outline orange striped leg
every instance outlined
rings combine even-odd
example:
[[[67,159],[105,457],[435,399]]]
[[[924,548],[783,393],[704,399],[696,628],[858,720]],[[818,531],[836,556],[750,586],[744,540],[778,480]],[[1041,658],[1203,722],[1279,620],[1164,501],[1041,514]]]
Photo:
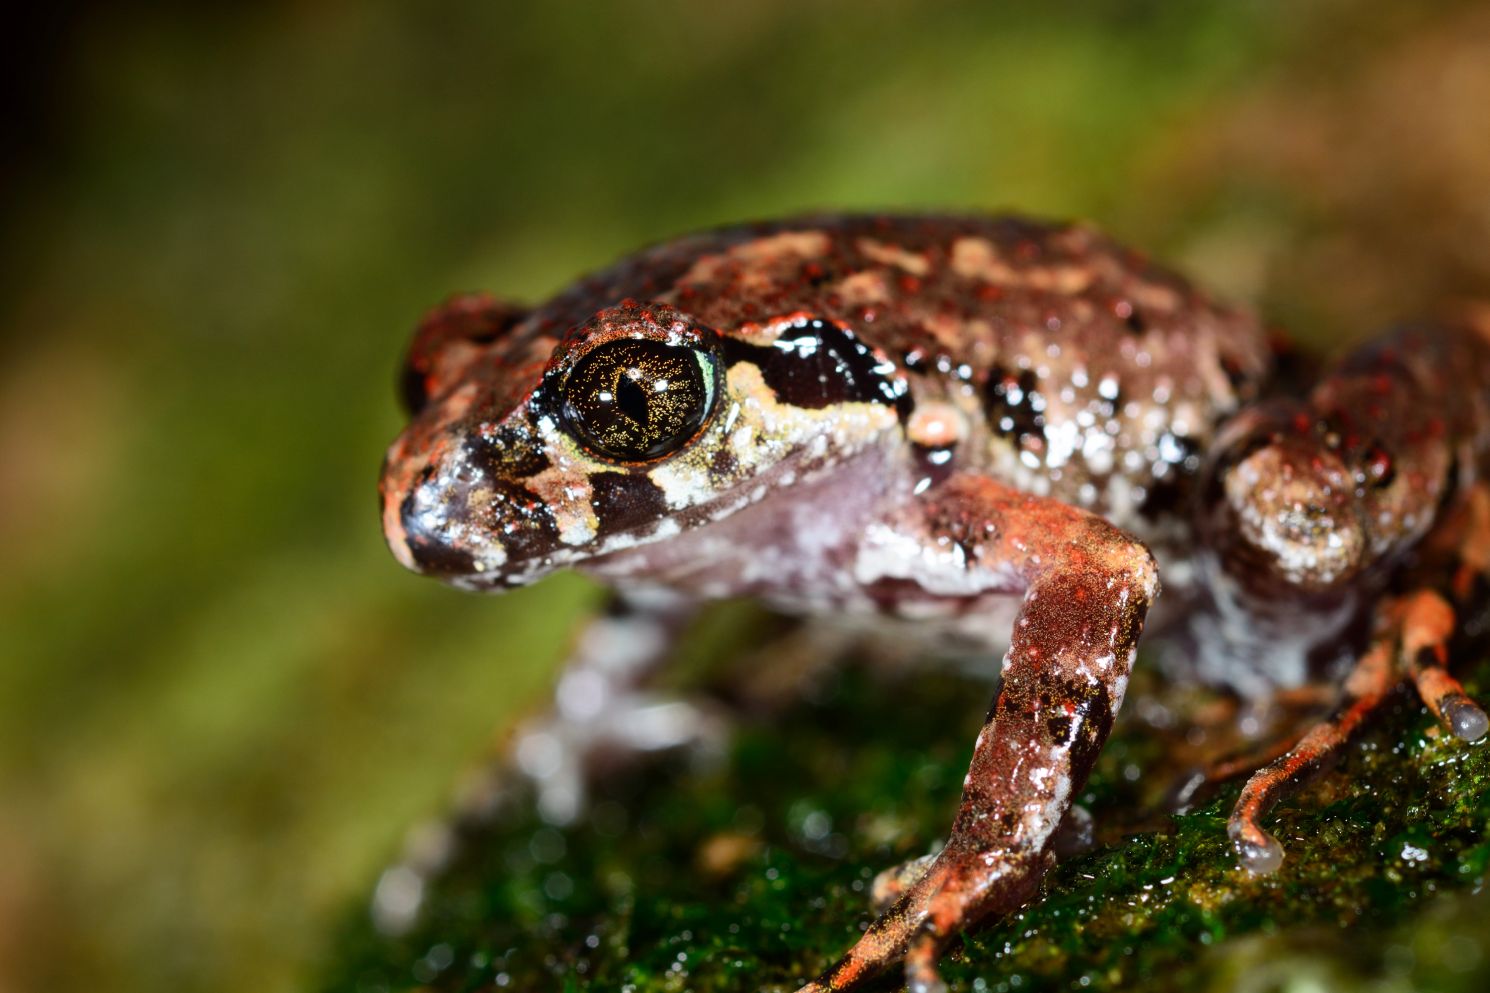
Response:
[[[1458,737],[1469,742],[1477,741],[1490,731],[1490,720],[1482,709],[1469,698],[1462,686],[1447,670],[1447,642],[1454,630],[1455,618],[1453,609],[1443,597],[1430,589],[1408,595],[1394,605],[1402,633],[1401,657],[1406,671],[1411,677],[1423,702],[1442,724]]]
[[[1338,701],[1338,688],[1317,684],[1281,689],[1270,696],[1269,709],[1289,712],[1283,717],[1273,717],[1271,723],[1275,730],[1270,741],[1261,746],[1226,753],[1213,760],[1204,771],[1204,782],[1215,784],[1254,772],[1293,749],[1313,724],[1304,719],[1321,713]]]
[[[1306,733],[1307,729],[1280,738],[1266,747],[1228,756],[1216,762],[1204,771],[1204,783],[1219,784],[1257,771],[1265,765],[1278,759],[1297,747]]]
[[[1421,699],[1442,724],[1463,741],[1478,741],[1490,730],[1490,719],[1447,671],[1447,642],[1455,628],[1455,612],[1441,594],[1425,588],[1394,600],[1383,609],[1384,629],[1353,669],[1346,683],[1344,700],[1333,716],[1311,729],[1292,750],[1253,775],[1245,785],[1227,827],[1244,868],[1257,875],[1274,872],[1283,860],[1283,848],[1261,825],[1261,820],[1284,794],[1335,754],[1362,722],[1405,677],[1410,677]]]
[[[1346,682],[1344,700],[1334,714],[1307,732],[1290,752],[1253,774],[1246,784],[1228,823],[1228,832],[1244,868],[1257,876],[1274,872],[1281,864],[1285,853],[1278,840],[1262,827],[1261,821],[1284,794],[1337,753],[1350,736],[1399,681],[1393,661],[1394,636],[1385,636],[1374,642],[1352,670]]]

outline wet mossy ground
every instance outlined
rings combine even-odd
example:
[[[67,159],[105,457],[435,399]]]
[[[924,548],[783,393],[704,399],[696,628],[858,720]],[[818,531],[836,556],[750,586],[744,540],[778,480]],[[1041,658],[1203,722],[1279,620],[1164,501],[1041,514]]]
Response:
[[[742,721],[722,758],[661,757],[606,779],[583,823],[561,830],[541,823],[523,793],[509,794],[492,817],[458,829],[453,857],[428,879],[418,921],[399,937],[382,934],[359,908],[345,935],[327,991],[545,989],[658,991],[791,990],[849,946],[867,919],[867,889],[877,870],[930,850],[948,825],[989,688],[943,671],[889,681],[849,666],[797,702],[767,717]],[[1222,788],[1182,815],[1155,808],[1173,742],[1151,726],[1130,717],[1106,748],[1082,803],[1096,816],[1096,847],[1061,862],[1030,907],[968,935],[944,966],[953,990],[1270,989],[1479,990],[1490,973],[1490,901],[1478,894],[1490,863],[1490,747],[1464,745],[1441,733],[1414,698],[1404,692],[1334,768],[1280,807],[1271,823],[1289,853],[1284,869],[1264,880],[1237,870],[1224,830],[1237,787]],[[1490,664],[1470,673],[1471,690],[1490,686]]]

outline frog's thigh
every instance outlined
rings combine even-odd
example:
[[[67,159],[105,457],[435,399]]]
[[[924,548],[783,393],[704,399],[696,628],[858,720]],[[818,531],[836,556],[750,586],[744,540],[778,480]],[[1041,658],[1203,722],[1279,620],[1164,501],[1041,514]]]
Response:
[[[895,905],[874,922],[857,945],[810,989],[844,989],[905,956],[911,989],[936,989],[935,959],[954,933],[988,915],[1016,910],[1033,892],[1050,860],[1051,841],[1062,817],[1085,782],[1123,696],[1132,657],[1147,609],[1158,591],[1157,569],[1147,550],[1133,538],[1085,511],[1019,492],[982,477],[954,476],[907,509],[901,528],[917,527],[938,548],[955,548],[962,575],[957,590],[970,595],[1018,586],[1025,591],[1003,663],[1003,682],[977,743],[948,845]],[[950,582],[923,563],[920,578],[910,568],[900,580]]]

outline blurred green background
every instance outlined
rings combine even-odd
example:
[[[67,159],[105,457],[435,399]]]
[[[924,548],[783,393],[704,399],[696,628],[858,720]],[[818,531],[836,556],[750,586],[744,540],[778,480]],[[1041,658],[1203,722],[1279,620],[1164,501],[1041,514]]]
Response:
[[[572,577],[488,601],[404,574],[382,547],[373,495],[380,454],[401,423],[391,383],[407,335],[422,311],[456,289],[485,288],[532,301],[637,245],[694,227],[813,208],[980,207],[1089,217],[1320,344],[1342,340],[1446,299],[1490,292],[1490,8],[1469,2],[958,4],[891,1],[511,5],[321,1],[247,5],[70,4],[24,19],[8,39],[0,349],[0,990],[292,990],[325,955],[327,926],[365,895],[411,825],[438,812],[516,712],[539,703],[563,644],[596,590]]]

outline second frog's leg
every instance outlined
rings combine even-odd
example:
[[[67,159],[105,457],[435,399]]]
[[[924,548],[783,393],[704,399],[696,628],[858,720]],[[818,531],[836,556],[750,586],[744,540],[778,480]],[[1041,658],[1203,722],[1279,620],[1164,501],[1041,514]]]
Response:
[[[1280,843],[1261,826],[1261,819],[1283,795],[1339,751],[1351,734],[1397,683],[1392,657],[1394,643],[1390,637],[1376,639],[1354,667],[1345,684],[1345,697],[1334,714],[1311,729],[1285,754],[1250,776],[1231,815],[1227,830],[1244,868],[1257,875],[1276,871],[1285,857]]]
[[[1156,566],[1144,546],[1098,517],[1060,503],[1024,494],[982,477],[955,476],[926,494],[882,534],[869,533],[859,569],[863,581],[918,586],[929,597],[976,603],[979,594],[1024,594],[1002,670],[1003,683],[976,743],[963,795],[947,844],[843,958],[805,991],[844,991],[904,958],[910,990],[922,993],[942,988],[935,963],[956,933],[986,917],[1015,910],[1030,898],[1052,860],[1051,843],[1063,816],[1084,785],[1121,702],[1144,617],[1159,588]],[[903,555],[907,539],[941,557]]]
[[[1435,591],[1421,590],[1406,596],[1393,605],[1401,631],[1400,658],[1422,701],[1440,722],[1462,740],[1477,741],[1490,729],[1490,721],[1483,710],[1471,700],[1459,682],[1447,670],[1447,643],[1455,628],[1455,612],[1446,600]]]
[[[1281,865],[1285,854],[1278,840],[1262,826],[1262,820],[1274,805],[1310,774],[1339,754],[1351,735],[1399,684],[1410,678],[1428,709],[1461,740],[1478,741],[1490,728],[1490,720],[1446,670],[1447,642],[1454,629],[1454,610],[1444,598],[1432,589],[1421,589],[1389,601],[1380,611],[1377,635],[1345,681],[1345,696],[1333,714],[1310,730],[1286,754],[1253,774],[1246,784],[1229,820],[1228,831],[1244,868],[1256,875],[1271,873]]]

